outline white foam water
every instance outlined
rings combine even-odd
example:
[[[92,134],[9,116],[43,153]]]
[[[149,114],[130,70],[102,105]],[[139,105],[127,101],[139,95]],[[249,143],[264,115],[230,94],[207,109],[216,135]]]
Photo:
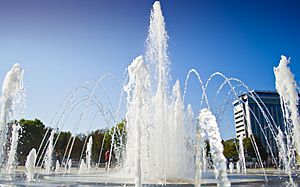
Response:
[[[87,145],[86,152],[86,163],[88,171],[89,171],[91,167],[92,151],[93,139],[91,135],[90,137]]]
[[[51,174],[52,163],[53,149],[54,151],[53,142],[54,138],[55,130],[52,130],[50,134],[50,136],[48,140],[48,147],[46,153],[44,162],[45,170],[45,174],[49,175],[50,174]]]
[[[231,174],[233,173],[234,165],[231,161],[229,164],[229,170]]]
[[[19,132],[21,128],[22,127],[18,124],[13,124],[12,129],[12,135],[10,145],[10,149],[8,155],[8,159],[6,167],[6,172],[7,174],[11,174],[13,169],[14,169],[17,163],[16,162],[16,155],[18,143],[19,137]]]
[[[87,171],[87,166],[84,159],[81,159],[78,173],[80,174],[88,172]]]
[[[207,159],[203,156],[207,153],[203,153],[203,151],[206,149],[203,147],[206,147],[205,141],[207,138],[203,128],[202,129],[200,125],[197,125],[196,132],[196,136],[195,141],[196,139],[195,150],[195,183],[194,181],[195,187],[199,187],[201,186],[201,182],[203,171],[203,164],[206,162],[203,160]]]
[[[36,158],[37,157],[36,153],[36,149],[34,147],[29,153],[27,157],[27,159],[25,163],[26,173],[26,177],[27,181],[33,181],[34,179],[35,170]]]
[[[150,126],[150,122],[148,118],[148,114],[150,113],[149,107],[149,91],[150,87],[149,72],[143,61],[143,57],[139,56],[134,60],[128,68],[129,77],[129,81],[124,89],[127,94],[127,111],[126,115],[127,123],[126,129],[128,134],[127,138],[126,151],[126,158],[124,166],[128,173],[135,176],[135,182],[136,186],[141,186],[141,172],[145,173],[145,175],[149,175],[151,171],[149,171],[151,162],[149,153],[150,149],[149,140],[149,134],[145,133],[142,134],[141,129],[145,129],[144,132],[148,131]],[[142,156],[145,160],[141,160]],[[142,145],[142,139],[144,140]]]
[[[297,85],[293,74],[288,66],[290,62],[290,58],[288,59],[284,56],[282,54],[278,67],[274,67],[274,72],[276,80],[275,85],[276,83],[276,89],[280,96],[282,106],[285,120],[287,124],[286,125],[287,131],[291,131],[286,133],[291,134],[293,140],[292,140],[296,147],[297,152],[300,153],[300,126],[299,107],[298,109],[299,101],[299,97],[297,89]]]
[[[278,149],[279,167],[284,169],[286,174],[289,176],[289,185],[291,186],[295,186],[292,176],[292,169],[290,164],[291,164],[288,159],[287,149],[286,144],[284,140],[284,136],[282,131],[281,131],[279,127],[278,132],[278,134],[275,140],[277,141]]]
[[[236,164],[237,173],[239,174],[241,169],[240,162],[241,161],[237,161]]]
[[[60,170],[60,164],[59,160],[56,160],[55,173],[56,174],[58,174]]]
[[[127,94],[127,110],[126,117],[127,123],[126,127],[127,135],[126,149],[124,161],[124,172],[136,178],[136,183],[139,187],[142,179],[162,179],[173,178],[181,178],[189,176],[194,173],[193,166],[194,161],[187,158],[192,158],[187,154],[193,154],[194,151],[189,151],[186,140],[188,135],[185,122],[186,122],[183,101],[179,81],[176,82],[171,91],[169,88],[169,66],[170,64],[167,53],[167,41],[168,37],[165,27],[164,18],[158,1],[154,3],[151,13],[149,33],[147,40],[147,45],[146,60],[141,56],[137,57],[128,68],[129,80],[124,90]]]
[[[91,165],[92,151],[93,139],[91,135],[90,137],[87,144],[86,151],[86,161],[83,159],[81,159],[79,170],[79,173],[88,173],[90,171]]]
[[[207,137],[210,147],[210,151],[212,158],[216,181],[217,179],[218,186],[230,186],[230,181],[228,180],[227,173],[226,157],[223,154],[224,147],[223,149],[222,141],[219,130],[217,122],[215,117],[211,112],[210,110],[204,108],[200,111],[199,118],[199,127],[203,133],[202,134],[202,138],[203,138]]]
[[[72,163],[72,159],[69,159],[67,164],[68,170],[67,169],[68,173],[71,173]]]
[[[286,141],[286,145],[283,139],[283,133],[279,130],[277,137],[278,146],[279,150],[279,155],[280,159],[284,165],[286,174],[289,176],[289,185],[296,186],[291,175],[292,171],[291,170],[292,166],[294,166],[296,162],[296,155],[294,154],[300,153],[300,128],[299,103],[299,97],[297,89],[297,85],[293,74],[288,66],[290,62],[290,58],[288,59],[282,55],[278,67],[274,67],[274,72],[276,80],[275,84],[277,92],[280,96],[281,103],[281,107],[283,112],[284,124],[285,128],[284,130]]]
[[[20,66],[19,64],[14,64],[10,71],[8,71],[3,82],[2,89],[1,103],[0,120],[0,165],[2,164],[3,160],[4,148],[6,144],[7,138],[8,123],[11,119],[11,117],[14,111],[14,108],[18,105],[23,105],[25,96],[24,92],[23,83],[23,78],[24,72]]]
[[[240,136],[239,139],[239,161],[241,164],[241,171],[244,173],[246,173],[246,163],[245,159],[244,146],[243,141],[244,137],[242,136]]]

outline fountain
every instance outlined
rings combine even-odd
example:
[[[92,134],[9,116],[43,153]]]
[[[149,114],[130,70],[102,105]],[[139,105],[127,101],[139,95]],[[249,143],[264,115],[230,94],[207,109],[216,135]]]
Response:
[[[244,150],[243,139],[245,138],[242,136],[240,136],[239,141],[239,161],[241,164],[241,169],[243,173],[246,173],[246,164]]]
[[[85,173],[87,169],[87,166],[84,160],[85,159],[81,159],[81,160],[78,173],[81,174],[81,173]]]
[[[141,125],[145,125],[144,129],[149,129],[148,125],[149,121],[147,119],[148,116],[146,115],[149,111],[148,107],[149,103],[146,103],[149,97],[147,99],[147,95],[149,92],[149,74],[148,70],[144,64],[142,56],[138,56],[132,63],[128,68],[129,76],[129,83],[125,86],[125,90],[127,93],[127,112],[126,117],[128,126],[127,127],[128,137],[132,137],[134,139],[128,138],[127,143],[127,148],[126,153],[127,158],[125,161],[125,167],[131,168],[135,166],[137,167],[133,169],[135,177],[135,182],[136,186],[141,186],[142,168],[146,175],[150,173],[146,169],[150,167],[148,167],[146,162],[141,163],[141,158],[144,154],[148,152],[149,146],[148,148],[149,142],[147,142],[142,145],[142,140]],[[144,157],[145,158],[151,163],[146,154]],[[136,149],[137,150],[130,150],[129,147]],[[150,140],[146,135],[145,140]]]
[[[215,117],[211,112],[210,110],[204,108],[200,111],[199,118],[199,125],[202,130],[203,128],[202,138],[203,138],[207,137],[210,146],[210,150],[214,167],[215,177],[217,181],[218,186],[230,186],[230,181],[228,180],[227,173],[227,168],[226,159],[224,155],[223,154],[223,146],[221,142],[222,141],[219,130],[217,122]]]
[[[72,159],[69,159],[67,165],[67,169],[68,173],[71,173],[72,163]]]
[[[204,147],[206,146],[204,141],[205,139],[205,133],[202,128],[201,129],[199,124],[196,129],[196,137],[195,154],[195,164],[196,162],[195,171],[195,187],[197,187],[201,185],[201,181],[203,170],[203,165],[205,158],[203,155],[207,154],[205,153],[203,153]]]
[[[185,141],[186,135],[185,130],[183,101],[180,90],[179,81],[176,81],[171,95],[168,90],[169,68],[169,62],[167,54],[167,34],[163,17],[159,2],[155,2],[151,14],[149,32],[147,40],[147,50],[145,63],[142,56],[137,57],[128,68],[129,80],[125,88],[127,95],[127,111],[126,115],[127,123],[127,140],[124,165],[125,170],[135,177],[138,184],[143,179],[154,179],[159,178],[164,179],[164,184],[168,178],[176,178],[185,177],[192,173],[193,166],[185,159],[190,151],[186,150]]]
[[[29,182],[34,180],[35,167],[36,161],[36,157],[37,157],[36,153],[36,149],[34,147],[29,153],[27,157],[26,164],[25,162],[26,174],[26,178],[28,182],[29,180]]]
[[[147,46],[146,56],[137,56],[128,67],[128,77],[122,91],[126,94],[126,139],[125,150],[117,153],[122,153],[120,168],[111,168],[111,156],[109,157],[108,168],[105,174],[89,174],[90,178],[79,178],[84,175],[79,175],[77,180],[82,181],[118,184],[133,184],[138,187],[144,184],[183,184],[179,182],[184,180],[184,184],[192,184],[199,186],[203,184],[216,184],[220,186],[229,186],[235,182],[247,181],[245,157],[242,136],[240,141],[240,160],[236,163],[237,173],[240,173],[240,166],[242,166],[242,174],[237,175],[245,179],[230,179],[234,165],[231,161],[229,165],[231,175],[227,175],[227,162],[224,155],[217,120],[210,107],[206,91],[209,81],[216,75],[222,76],[225,80],[217,92],[227,83],[237,99],[236,85],[231,84],[234,80],[243,86],[249,91],[250,89],[237,79],[229,78],[218,72],[214,73],[204,85],[199,73],[193,69],[189,72],[186,80],[183,95],[181,93],[180,82],[177,80],[171,90],[169,70],[170,63],[167,53],[167,41],[168,37],[165,27],[164,19],[159,2],[155,2],[151,13],[149,31],[146,42]],[[196,123],[191,105],[185,108],[184,101],[188,79],[191,73],[196,74],[202,89],[202,97],[198,123]],[[83,173],[90,167],[89,152],[92,142],[90,137],[86,150],[86,159],[81,159],[79,173]],[[68,168],[68,173],[71,173],[71,162],[70,155],[75,139],[74,133],[66,149]],[[86,104],[79,121],[74,127],[75,132],[83,115],[89,106],[89,102],[94,95],[95,88],[90,90],[89,95],[85,100]],[[114,143],[118,132],[114,127],[112,137],[112,145],[110,149],[110,154],[119,147]],[[207,154],[209,150],[215,179],[210,179],[212,171],[209,167]],[[255,180],[265,182],[266,178],[255,176]],[[118,117],[111,114],[112,112],[107,112],[114,122]],[[60,176],[54,176],[46,179],[61,180]],[[265,112],[264,117],[269,124],[270,121]],[[202,102],[204,98],[207,106],[203,108]],[[256,152],[259,162],[262,163],[259,153]],[[101,112],[106,111],[100,103]],[[251,141],[258,150],[253,137]],[[63,179],[68,182],[68,176]],[[207,142],[210,146],[207,151]],[[72,106],[67,104],[66,108]],[[101,147],[100,156],[102,151]]]
[[[59,160],[56,160],[55,173],[56,174],[58,174],[60,169],[60,165]]]
[[[288,157],[286,150],[287,150],[286,145],[284,140],[284,136],[282,131],[279,128],[278,130],[278,134],[276,140],[280,146],[278,147],[279,153],[278,158],[279,156],[279,167],[282,167],[287,175],[289,176],[289,181],[290,185],[295,186],[295,185],[292,178],[292,169],[290,164],[293,164],[289,162]]]
[[[48,146],[47,151],[45,157],[44,163],[45,169],[45,174],[47,175],[51,174],[52,160],[54,146],[53,148],[53,142],[55,131],[56,130],[52,130],[50,134],[50,136],[48,142]]]
[[[86,150],[86,162],[88,171],[89,171],[91,167],[91,163],[92,149],[93,140],[92,135],[89,139]]]
[[[81,159],[79,170],[79,173],[88,173],[91,167],[91,163],[92,149],[93,140],[92,135],[89,139],[86,150],[86,163],[84,159]]]
[[[13,169],[16,165],[16,153],[18,144],[19,136],[19,132],[21,128],[19,124],[13,124],[12,129],[12,134],[10,146],[8,157],[7,165],[6,168],[7,174],[11,174]]]
[[[109,100],[109,107],[104,106],[103,101],[95,96],[95,89],[101,86],[104,75],[97,82],[94,88],[90,89],[84,84],[77,88],[64,100],[65,106],[60,105],[61,116],[57,113],[58,119],[55,129],[62,129],[73,111],[80,103],[84,103],[84,108],[77,121],[64,153],[62,160],[56,160],[54,176],[52,169],[52,158],[60,132],[55,136],[56,131],[48,129],[38,150],[32,149],[29,154],[25,165],[27,181],[33,181],[35,173],[38,173],[39,182],[51,183],[64,181],[67,185],[74,182],[107,185],[134,185],[138,187],[145,185],[192,185],[196,186],[207,185],[229,186],[233,184],[241,184],[248,181],[265,183],[267,179],[264,170],[257,175],[250,173],[246,174],[246,166],[243,141],[243,136],[239,140],[239,160],[236,164],[237,174],[233,174],[234,165],[232,160],[229,165],[230,174],[227,174],[227,161],[223,153],[223,147],[219,127],[218,113],[210,105],[206,90],[211,79],[218,74],[225,80],[217,91],[217,95],[226,83],[231,87],[229,93],[233,93],[236,100],[238,94],[235,89],[241,85],[249,91],[251,91],[244,83],[235,78],[228,78],[219,72],[213,73],[206,83],[202,81],[199,73],[194,69],[189,71],[184,86],[184,90],[182,95],[179,79],[172,87],[170,79],[170,61],[168,57],[167,44],[168,37],[162,12],[159,1],[153,4],[151,13],[149,31],[146,43],[146,55],[137,56],[127,68],[128,75],[121,94],[126,93],[126,129],[124,134],[114,128],[111,137],[110,157],[107,163],[107,168],[93,168],[92,163],[92,154],[93,138],[87,136],[81,151],[79,173],[71,172],[73,159],[74,168],[78,162],[78,158],[70,157],[74,144],[77,130],[83,117],[91,103],[97,106],[107,125],[114,124],[119,120],[119,106],[116,111]],[[282,99],[282,107],[285,112],[285,119],[286,127],[284,132],[272,128],[272,134],[277,136],[276,140],[279,150],[280,161],[284,167],[286,176],[289,176],[289,185],[295,185],[292,174],[292,166],[295,160],[294,146],[299,153],[299,119],[297,105],[299,101],[293,76],[286,65],[290,62],[283,56],[278,67],[274,69],[276,80],[276,87]],[[9,121],[9,112],[16,96],[21,93],[23,72],[17,64],[7,75],[3,84],[1,117],[0,126],[2,145],[6,143],[7,122]],[[196,119],[191,105],[184,106],[184,101],[189,77],[192,72],[196,75],[200,84],[202,93],[198,118]],[[14,157],[17,144],[18,131],[17,126],[13,126],[11,146],[6,169],[10,172],[14,162]],[[262,169],[263,165],[253,136],[251,142],[256,149],[255,153]],[[88,91],[88,95],[81,98],[76,98],[76,94],[80,90]],[[40,159],[45,168],[44,173],[40,170],[36,170],[34,166],[39,166]],[[272,123],[266,114],[270,115],[268,111],[262,114],[268,124]],[[100,164],[104,141],[103,137],[100,153],[99,162]],[[116,166],[112,164],[112,154],[115,154]],[[0,159],[4,154],[3,147],[0,147]],[[85,147],[86,143],[85,159],[82,159]],[[263,112],[266,107],[259,105]],[[114,141],[120,138],[118,145]],[[232,85],[235,81],[240,85]],[[66,168],[60,168],[60,163]],[[276,175],[272,172],[269,177]],[[41,156],[37,162],[37,155]],[[284,136],[288,137],[286,143]]]
[[[284,111],[286,134],[288,137],[288,144],[291,143],[292,145],[287,147],[295,147],[297,152],[300,153],[300,126],[299,107],[298,109],[299,103],[299,94],[297,90],[297,85],[293,75],[288,66],[290,59],[288,59],[284,56],[282,56],[278,67],[274,68],[274,72],[276,80],[276,89],[280,96],[281,100],[282,110]],[[291,142],[289,141],[291,138]]]
[[[237,161],[236,165],[237,173],[240,173],[241,168],[240,163],[240,161]]]
[[[1,98],[2,104],[0,114],[0,165],[2,165],[4,160],[4,149],[6,145],[7,137],[8,123],[11,119],[13,112],[13,108],[15,108],[17,104],[22,104],[24,97],[23,80],[23,76],[24,72],[21,68],[19,64],[14,64],[10,71],[8,71],[3,82],[2,89],[2,94]]]
[[[280,96],[281,102],[281,107],[283,112],[284,118],[284,122],[285,127],[284,131],[286,139],[286,145],[283,139],[283,134],[280,129],[277,136],[277,140],[279,143],[279,157],[283,164],[285,169],[286,174],[289,176],[289,181],[290,185],[295,186],[295,185],[291,176],[292,170],[291,172],[291,167],[295,165],[296,161],[296,154],[300,152],[300,128],[299,103],[299,94],[297,90],[297,85],[293,75],[288,66],[291,60],[282,55],[278,67],[274,68],[274,72],[276,80],[276,89]]]
[[[231,161],[229,164],[229,168],[231,175],[233,173],[234,165]]]

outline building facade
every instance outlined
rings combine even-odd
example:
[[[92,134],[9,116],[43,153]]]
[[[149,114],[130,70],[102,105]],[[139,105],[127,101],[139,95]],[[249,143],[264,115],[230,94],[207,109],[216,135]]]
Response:
[[[254,134],[255,139],[261,142],[267,152],[268,155],[271,155],[271,150],[267,147],[270,146],[273,153],[276,156],[278,152],[274,136],[278,131],[278,127],[284,132],[284,121],[281,108],[280,101],[280,97],[277,92],[265,91],[255,91],[240,95],[238,99],[233,102],[234,110],[234,117],[236,133],[236,138],[239,138],[240,136],[249,137]],[[273,135],[271,129],[274,129],[274,133]]]

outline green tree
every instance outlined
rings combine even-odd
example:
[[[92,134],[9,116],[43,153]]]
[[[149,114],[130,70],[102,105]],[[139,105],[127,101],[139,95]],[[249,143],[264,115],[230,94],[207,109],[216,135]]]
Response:
[[[238,142],[236,139],[231,139],[227,140],[223,142],[224,150],[224,155],[228,160],[231,159],[234,161],[237,161],[238,159],[238,153],[235,141]]]
[[[18,146],[17,150],[18,156],[18,162],[22,165],[24,165],[27,156],[31,149],[35,148],[37,151],[39,147],[44,135],[46,131],[45,126],[39,119],[31,120],[20,119],[19,123],[22,129],[20,133],[19,143]]]
[[[63,158],[63,156],[67,147],[67,145],[71,136],[71,133],[69,132],[65,132],[61,131],[56,144],[55,147],[55,154],[58,160],[62,160]],[[56,138],[58,134],[57,134],[55,138],[56,141]]]
[[[100,152],[102,145],[103,140],[105,132],[104,130],[97,130],[93,132],[92,131],[91,135],[93,138],[92,155],[92,159],[96,164],[98,161]]]
[[[101,157],[101,161],[104,162],[104,155],[105,151],[111,147],[112,139],[113,132],[115,131],[114,142],[114,149],[117,150],[116,148],[123,148],[125,144],[126,139],[125,132],[125,127],[126,121],[122,120],[119,124],[116,125],[116,129],[112,128],[108,129],[97,130],[88,135],[82,134],[76,135],[70,158],[75,161],[79,161],[80,156],[82,152],[85,139],[91,136],[93,137],[92,157],[92,161],[97,164],[99,156],[101,147],[103,147]],[[34,148],[38,151],[39,147],[41,146],[43,151],[43,149],[46,145],[52,129],[44,125],[40,119],[31,120],[21,119],[19,122],[22,128],[20,135],[18,149],[18,161],[20,165],[25,165],[26,158],[32,148]],[[54,153],[53,158],[61,161],[66,150],[69,151],[73,140],[72,133],[68,132],[61,131],[57,133],[56,132],[54,140],[58,137],[57,141],[54,148]],[[44,144],[40,145],[44,136],[45,134]],[[83,153],[83,157],[85,157],[85,150]],[[41,157],[41,150],[39,156],[37,157]],[[67,146],[70,141],[69,148]],[[102,144],[104,139],[104,144]],[[44,152],[42,156],[46,153]],[[112,153],[115,154],[115,152]]]
[[[126,121],[124,118],[121,122],[116,125],[116,127],[112,127],[112,128],[106,131],[102,155],[101,156],[101,162],[104,162],[104,152],[111,147],[112,139],[113,134],[114,134],[114,138],[113,143],[114,144],[112,156],[113,161],[116,161],[116,159],[122,159],[121,157],[123,152],[125,148],[126,140]]]

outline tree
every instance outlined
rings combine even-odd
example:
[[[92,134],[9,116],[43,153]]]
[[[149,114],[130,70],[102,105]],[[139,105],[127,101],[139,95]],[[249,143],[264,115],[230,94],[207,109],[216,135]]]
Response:
[[[92,159],[96,164],[98,161],[100,152],[102,145],[103,140],[105,132],[104,130],[97,130],[93,132],[92,131],[91,135],[93,138],[92,155]],[[104,148],[103,152],[105,150]]]
[[[114,143],[113,158],[116,159],[116,153],[120,157],[122,149],[124,148],[126,139],[125,132],[125,127],[126,121],[122,120],[119,124],[116,125],[116,130],[115,127],[108,129],[97,130],[88,135],[80,134],[76,136],[70,158],[75,161],[79,161],[80,156],[82,152],[84,143],[86,138],[93,137],[92,156],[92,161],[96,164],[98,161],[99,155],[101,147],[103,147],[101,158],[101,161],[104,161],[104,152],[111,147],[112,140],[112,136],[115,130]],[[52,128],[45,126],[42,121],[38,119],[32,120],[21,119],[19,123],[22,129],[20,133],[18,149],[17,150],[18,155],[17,155],[19,164],[24,166],[27,156],[32,148],[38,150],[40,146],[42,148],[39,153],[38,157],[41,158],[41,154],[46,154],[41,152],[46,145],[48,140],[51,133]],[[58,138],[54,148],[53,157],[54,158],[61,161],[66,150],[69,151],[73,140],[71,133],[69,132],[59,131],[61,132],[56,133],[54,139],[54,144],[58,136]],[[44,143],[41,145],[41,144],[45,135]],[[83,151],[83,158],[85,155],[85,151]],[[69,148],[67,146],[70,140]],[[102,144],[104,139],[104,146]]]
[[[237,139],[230,139],[225,141],[224,141],[223,145],[224,147],[224,151],[223,153],[225,157],[229,160],[236,161],[239,159],[238,153],[236,145]]]
[[[224,156],[228,159],[232,159],[233,161],[237,161],[239,158],[239,154],[237,149],[239,145],[238,139],[231,139],[224,141],[223,145],[224,147]],[[256,155],[254,150],[254,146],[253,146],[250,138],[244,138],[243,141],[245,156],[247,161],[252,161],[252,158],[256,158]],[[258,150],[263,161],[267,159],[267,155],[266,148],[262,146],[260,139],[256,138],[255,139],[256,143],[258,148]]]
[[[45,130],[45,125],[38,119],[33,120],[29,120],[21,119],[19,123],[22,129],[20,133],[19,144],[17,149],[18,157],[18,162],[23,165],[25,162],[28,154],[32,148],[38,149],[45,133],[46,129]]]
[[[106,150],[111,148],[112,141],[112,137],[114,134],[113,148],[112,157],[112,161],[119,161],[122,159],[122,155],[124,151],[126,142],[126,130],[125,132],[126,126],[126,120],[124,119],[114,127],[113,128],[104,130],[104,135],[103,133],[104,139],[104,143],[100,161],[103,162],[105,161],[104,157],[104,153]]]
[[[56,144],[55,147],[55,153],[58,160],[62,160],[67,147],[67,145],[71,136],[71,134],[68,130],[68,132],[65,132],[61,131]],[[58,134],[57,134],[55,138],[56,141],[56,138]]]

